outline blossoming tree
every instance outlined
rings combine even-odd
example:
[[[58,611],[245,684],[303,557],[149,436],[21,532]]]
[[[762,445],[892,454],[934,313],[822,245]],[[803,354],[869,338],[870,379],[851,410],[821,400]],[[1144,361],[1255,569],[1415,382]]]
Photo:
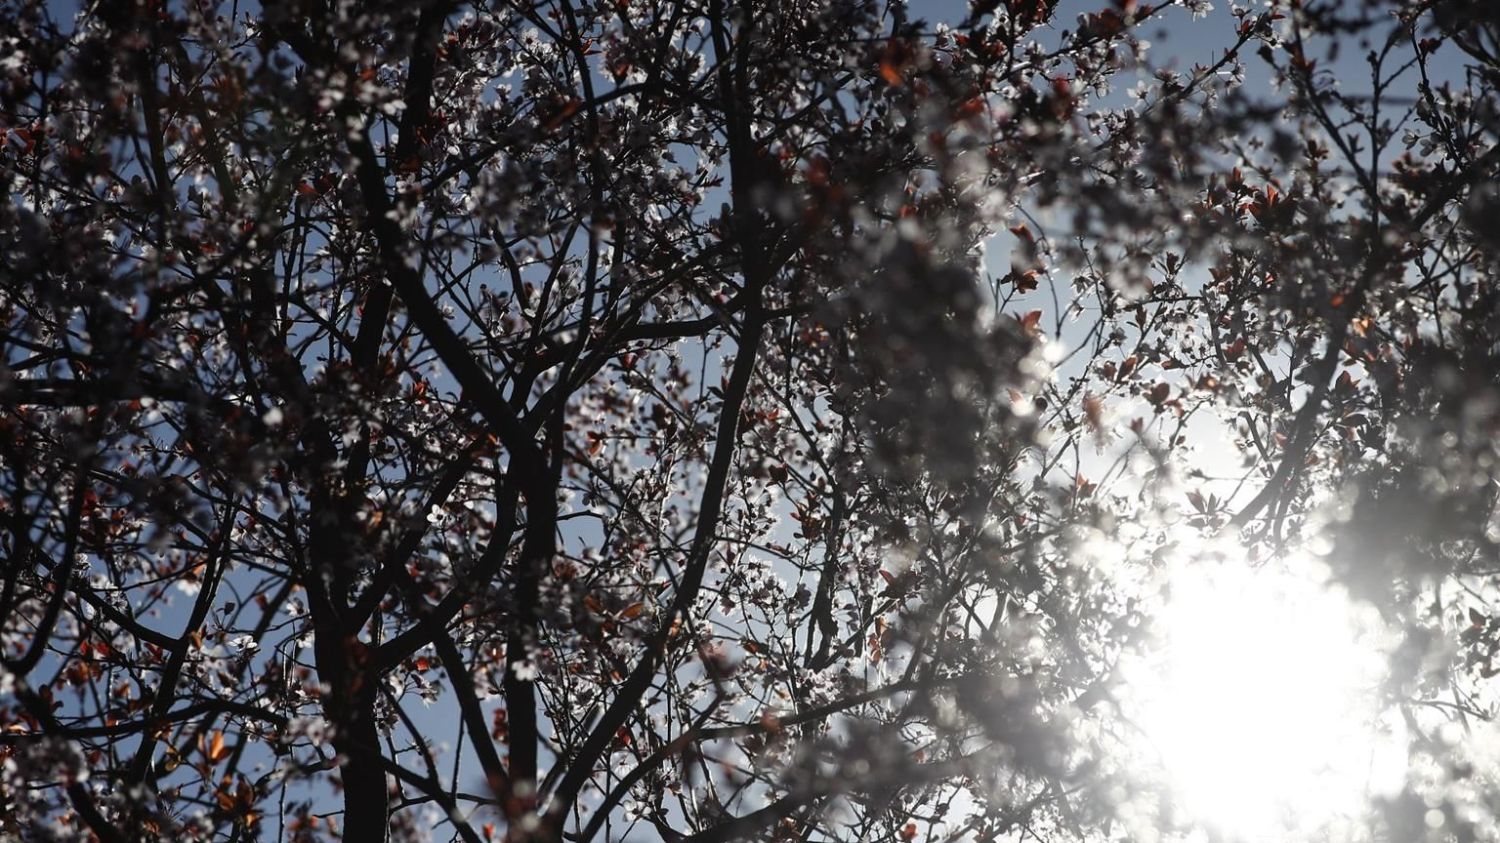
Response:
[[[7,559],[0,591],[0,819],[12,833],[106,840],[998,839],[1017,832],[1109,838],[1126,821],[1175,830],[1120,758],[1117,661],[1149,639],[1150,594],[1137,581],[1174,535],[1238,530],[1257,554],[1324,536],[1332,569],[1407,632],[1409,669],[1389,692],[1407,706],[1482,690],[1500,626],[1480,603],[1426,612],[1445,584],[1475,585],[1493,570],[1494,315],[1497,23],[1465,2],[1283,3],[1233,11],[1120,2],[1065,15],[1049,0],[978,2],[951,15],[875,0],[420,2],[133,0],[68,11],[40,1],[0,9],[0,175],[8,201],[0,212],[0,544]],[[1241,484],[1197,485],[1194,420],[1214,418],[1246,454]],[[1214,33],[1216,48],[1201,64],[1153,72],[1142,35],[1158,24]],[[1366,40],[1369,91],[1335,89],[1313,50]],[[1413,788],[1391,803],[1391,824],[1441,804]],[[1431,654],[1461,635],[1463,677]],[[1466,72],[1439,83],[1439,48]]]

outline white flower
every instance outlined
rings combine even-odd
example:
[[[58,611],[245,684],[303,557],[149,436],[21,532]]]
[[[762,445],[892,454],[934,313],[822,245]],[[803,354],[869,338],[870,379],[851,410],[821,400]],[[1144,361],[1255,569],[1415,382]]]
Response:
[[[287,736],[298,737],[305,737],[316,743],[320,743],[325,739],[328,729],[328,723],[321,716],[315,715],[293,717],[287,724],[286,730]]]

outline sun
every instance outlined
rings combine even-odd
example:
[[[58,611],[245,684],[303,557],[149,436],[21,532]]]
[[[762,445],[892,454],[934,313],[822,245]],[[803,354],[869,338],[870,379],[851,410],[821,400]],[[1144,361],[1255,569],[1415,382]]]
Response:
[[[1156,623],[1157,645],[1130,668],[1129,696],[1146,758],[1158,762],[1177,806],[1195,824],[1229,840],[1272,840],[1291,832],[1338,840],[1373,797],[1399,789],[1406,766],[1401,720],[1382,709],[1380,688],[1388,669],[1379,617],[1330,584],[1323,568],[1305,557],[1259,566],[1231,560],[1190,562],[1170,576],[1167,600]]]

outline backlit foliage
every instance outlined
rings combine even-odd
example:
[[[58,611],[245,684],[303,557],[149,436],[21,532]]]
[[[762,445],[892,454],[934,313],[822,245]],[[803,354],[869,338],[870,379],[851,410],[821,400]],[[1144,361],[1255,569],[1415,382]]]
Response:
[[[956,16],[885,0],[128,1],[0,3],[0,552],[0,827],[25,839],[547,840],[1142,839],[1185,832],[1189,822],[1134,768],[1114,692],[1120,658],[1145,645],[1162,561],[1228,530],[1250,561],[1309,551],[1402,634],[1382,696],[1413,728],[1411,783],[1377,802],[1354,839],[1494,839],[1490,773],[1453,724],[1488,717],[1500,622],[1494,614],[1500,426],[1500,293],[1493,282],[1500,229],[1500,22],[1482,0],[1212,4],[977,2]],[[1180,42],[1205,49],[1189,62],[1166,56]]]

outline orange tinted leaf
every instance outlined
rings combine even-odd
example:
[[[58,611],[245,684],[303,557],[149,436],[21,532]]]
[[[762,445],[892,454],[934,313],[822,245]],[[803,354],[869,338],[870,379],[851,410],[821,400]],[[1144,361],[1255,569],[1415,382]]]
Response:
[[[1037,270],[1027,270],[1023,272],[1018,272],[1014,268],[1010,274],[1010,280],[1015,286],[1018,292],[1024,293],[1033,291],[1037,289],[1039,273]]]
[[[986,104],[983,98],[976,96],[962,102],[957,110],[957,117],[961,119],[971,117],[981,113],[985,110]]]
[[[558,128],[581,109],[582,101],[574,98],[567,98],[557,108],[543,123],[543,128],[548,131]]]
[[[1102,412],[1103,404],[1102,399],[1097,396],[1086,394],[1083,399],[1083,408],[1086,421],[1090,429],[1096,432],[1102,428]]]
[[[883,80],[893,86],[899,86],[903,82],[900,70],[892,62],[882,59],[880,66],[880,74]]]
[[[229,755],[229,750],[225,745],[224,736],[221,731],[215,730],[208,745],[208,750],[206,754],[210,761],[215,762],[221,761]]]
[[[912,49],[901,40],[893,38],[888,43],[880,55],[879,64],[879,73],[882,79],[892,86],[900,86],[903,81],[903,72],[910,62],[912,55]]]

